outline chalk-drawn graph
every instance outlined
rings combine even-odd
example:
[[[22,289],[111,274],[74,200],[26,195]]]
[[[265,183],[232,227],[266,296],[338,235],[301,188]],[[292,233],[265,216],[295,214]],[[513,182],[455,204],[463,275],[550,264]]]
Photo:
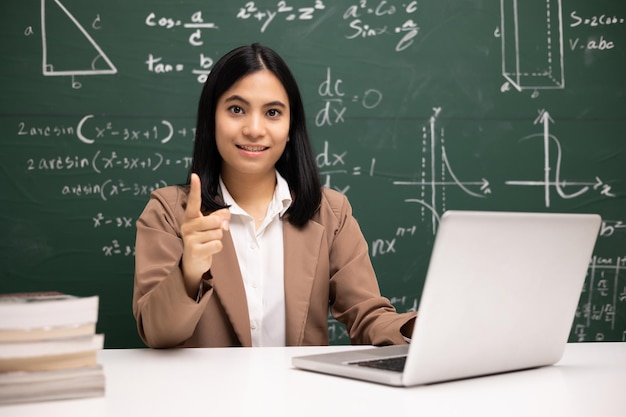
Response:
[[[446,152],[445,141],[445,129],[437,126],[437,120],[442,108],[433,108],[434,114],[430,117],[428,125],[422,126],[422,138],[421,143],[422,155],[420,161],[420,179],[416,181],[394,181],[393,185],[406,186],[418,186],[420,194],[418,198],[405,199],[406,203],[416,203],[422,207],[422,213],[430,212],[434,235],[441,215],[445,210],[446,186],[452,186],[460,188],[465,194],[478,198],[484,198],[491,193],[489,181],[485,178],[475,181],[463,181],[459,179],[453,170]]]
[[[501,16],[502,72],[505,79],[517,90],[563,89],[565,85],[563,53],[563,28],[561,0],[501,0]]]
[[[561,169],[563,154],[560,141],[557,137],[550,132],[551,126],[554,122],[547,110],[540,110],[539,115],[534,122],[535,125],[541,124],[542,128],[542,132],[529,135],[520,140],[525,141],[538,138],[543,140],[543,181],[531,180],[509,180],[504,183],[508,185],[519,186],[543,187],[545,207],[550,207],[551,201],[551,192],[553,188],[561,199],[572,199],[580,196],[592,190],[598,191],[603,195],[609,197],[615,196],[611,191],[611,187],[598,177],[593,181],[568,181],[562,178]],[[555,157],[552,158],[551,147],[556,149]],[[565,189],[575,187],[575,190],[566,193]]]
[[[42,71],[44,76],[71,76],[75,88],[81,84],[75,82],[74,76],[83,76],[117,74],[117,68],[91,36],[79,22],[59,0],[41,0],[42,52]],[[70,53],[61,46],[69,44],[76,45],[75,53]],[[51,32],[55,34],[54,40],[49,36]]]

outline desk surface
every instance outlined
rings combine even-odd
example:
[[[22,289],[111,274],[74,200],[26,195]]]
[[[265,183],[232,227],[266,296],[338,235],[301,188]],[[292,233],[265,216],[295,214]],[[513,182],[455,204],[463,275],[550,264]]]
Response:
[[[303,371],[291,368],[291,356],[354,348],[343,346],[295,348],[242,348],[157,350],[143,349],[121,350],[104,350],[98,355],[107,379],[106,396],[101,398],[28,404],[0,407],[0,417],[72,416],[159,417],[206,415],[225,416],[380,416],[392,414],[430,416],[586,416],[626,416],[626,404],[623,399],[626,382],[626,343],[582,343],[568,345],[562,359],[557,365],[539,369],[411,388],[397,388]]]

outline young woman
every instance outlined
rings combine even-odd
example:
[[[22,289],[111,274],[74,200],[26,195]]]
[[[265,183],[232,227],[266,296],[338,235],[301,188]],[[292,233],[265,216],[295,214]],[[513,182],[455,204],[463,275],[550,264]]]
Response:
[[[287,65],[276,52],[258,44],[233,49],[217,62],[206,81],[200,97],[192,165],[187,186],[170,186],[154,192],[137,223],[136,258],[133,309],[140,335],[147,345],[156,348],[174,347],[328,345],[328,312],[345,325],[352,343],[381,345],[405,343],[412,331],[416,313],[398,314],[388,300],[382,297],[368,254],[368,247],[345,196],[329,189],[322,188],[307,130],[303,105],[297,84]]]

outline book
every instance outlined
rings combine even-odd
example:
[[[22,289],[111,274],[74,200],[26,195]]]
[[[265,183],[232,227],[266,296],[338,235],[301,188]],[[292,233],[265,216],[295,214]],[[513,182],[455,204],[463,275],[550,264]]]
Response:
[[[95,333],[98,315],[98,296],[82,297],[56,292],[38,292],[36,293],[17,293],[0,295],[0,405],[17,403],[103,396],[105,391],[104,373],[97,361],[97,354],[104,346],[104,335]]]
[[[105,396],[105,377],[101,364],[96,366],[65,369],[54,371],[32,372],[14,372],[0,373],[0,405],[24,403],[29,402],[46,401]]]
[[[51,339],[93,334],[98,316],[98,296],[81,297],[57,292],[41,292],[37,293],[20,293],[0,295],[0,343]]]
[[[0,343],[15,342],[19,342],[40,341],[53,339],[66,338],[91,335],[95,333],[97,323],[85,323],[73,325],[35,328],[21,329],[0,329]]]
[[[59,370],[60,369],[93,366],[97,364],[97,351],[103,348],[104,338],[102,334],[91,335],[78,337],[25,342],[0,343],[0,372]]]

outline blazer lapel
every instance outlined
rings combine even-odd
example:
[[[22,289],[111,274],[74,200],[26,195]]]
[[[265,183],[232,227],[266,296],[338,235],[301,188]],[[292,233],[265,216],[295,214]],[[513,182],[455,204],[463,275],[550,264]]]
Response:
[[[246,294],[234,246],[230,232],[225,232],[222,239],[223,247],[222,251],[213,257],[213,261],[211,269],[213,277],[213,286],[216,292],[219,296],[220,301],[230,319],[235,332],[238,336],[242,346],[251,347],[251,336]]]
[[[285,220],[283,229],[284,243],[284,274],[286,326],[286,342],[287,346],[300,345],[304,337],[305,326],[311,298],[311,293],[316,272],[321,243],[324,236],[324,227],[314,222],[310,222],[302,229],[296,228]]]

